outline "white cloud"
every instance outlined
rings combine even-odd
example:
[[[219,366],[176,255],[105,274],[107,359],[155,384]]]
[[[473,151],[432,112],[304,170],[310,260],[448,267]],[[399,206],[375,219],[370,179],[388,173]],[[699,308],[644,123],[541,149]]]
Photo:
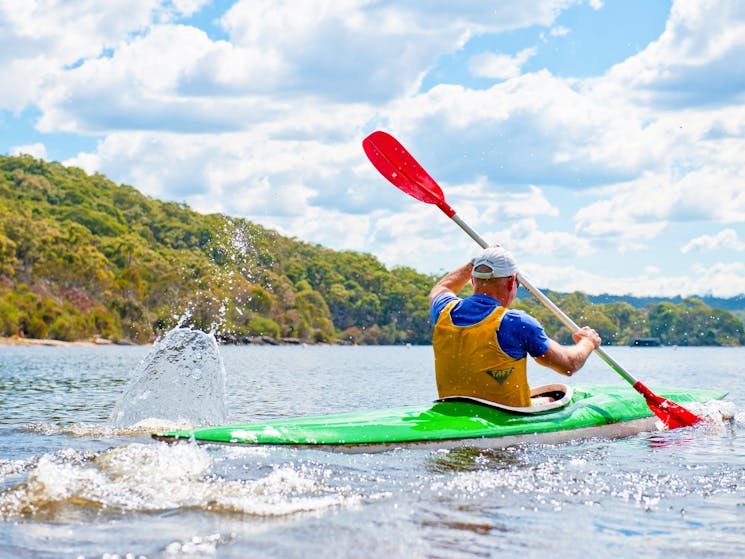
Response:
[[[39,159],[47,159],[47,153],[46,146],[42,143],[33,143],[35,144],[24,145],[12,147],[10,151],[10,155],[17,155],[26,154],[31,155]]]
[[[352,250],[365,252],[366,241],[370,232],[371,217],[367,215],[352,215],[332,209],[311,206],[301,215],[292,220],[279,220],[272,224],[283,234],[304,240],[313,239],[313,241],[338,250]]]
[[[365,162],[359,138],[354,137],[344,144],[325,143],[317,140],[267,140],[260,131],[217,134],[184,134],[144,132],[126,132],[110,134],[99,144],[95,153],[82,154],[65,162],[82,167],[90,172],[108,169],[108,173],[118,181],[135,185],[149,195],[164,199],[184,201],[199,211],[210,212],[217,211],[239,216],[254,217],[263,223],[273,216],[296,216],[302,224],[303,212],[316,207],[356,214],[378,207],[401,206],[406,200],[392,188],[380,192],[378,178],[370,165]]]
[[[425,93],[393,103],[390,112],[390,129],[406,138],[420,152],[430,154],[443,170],[438,176],[454,182],[464,182],[484,174],[494,183],[517,184],[556,184],[574,188],[582,188],[630,178],[645,170],[657,167],[671,141],[645,122],[649,115],[621,102],[611,102],[605,97],[581,90],[572,80],[560,79],[543,70],[537,73],[523,75],[483,90],[474,90],[455,85],[439,85]],[[461,146],[460,151],[469,157],[459,157],[453,146]]]
[[[583,234],[599,238],[604,238],[617,242],[628,249],[639,249],[664,230],[672,222],[702,221],[717,222],[745,222],[745,192],[742,187],[744,177],[718,167],[707,166],[679,177],[659,174],[647,174],[636,180],[600,191],[606,194],[598,201],[590,204],[578,211],[576,216],[577,230]]]
[[[330,30],[342,31],[341,37],[347,38],[345,30],[350,29],[365,32],[375,28],[384,36],[408,36],[416,43],[426,35],[448,33],[452,30],[468,35],[487,32],[496,32],[535,25],[550,26],[562,8],[581,3],[581,0],[534,0],[517,3],[485,3],[479,0],[462,0],[456,3],[444,0],[432,1],[425,4],[409,0],[309,0],[299,3],[289,0],[241,0],[234,5],[223,19],[223,24],[230,32],[233,39],[239,43],[282,43],[293,45],[311,35],[325,37]]]
[[[721,297],[733,297],[745,293],[745,264],[742,262],[732,262],[724,263],[720,262],[712,265],[699,267],[693,272],[698,274],[698,290],[694,293],[710,293],[714,296]]]
[[[616,294],[632,294],[638,296],[697,296],[710,295],[723,298],[732,297],[745,293],[745,263],[716,263],[709,266],[695,265],[689,273],[673,275],[646,270],[637,274],[619,275],[607,275],[587,270],[563,267],[544,266],[536,262],[525,268],[525,273],[535,286],[549,286],[553,290],[564,292],[582,291],[594,295],[605,293]]]
[[[458,2],[430,2],[425,5],[416,2],[355,0],[308,0],[301,3],[289,0],[240,0],[220,20],[236,48],[260,49],[263,54],[276,60],[283,71],[279,78],[284,94],[310,94],[337,101],[383,102],[416,91],[420,81],[441,55],[456,52],[473,36],[536,25],[550,25],[564,6],[575,4],[579,0],[534,0],[530,2],[489,4],[473,0]],[[334,87],[329,87],[328,76],[333,76]]]
[[[98,56],[106,49],[115,49],[133,33],[140,32],[150,26],[155,17],[169,18],[178,15],[187,15],[207,0],[168,2],[161,0],[111,0],[102,3],[96,0],[40,0],[33,2],[20,2],[13,0],[0,0],[0,72],[4,77],[3,86],[0,90],[0,109],[19,111],[36,100],[40,92],[66,72],[66,68]]]
[[[506,54],[491,52],[486,52],[473,56],[469,61],[469,68],[472,74],[478,77],[492,78],[504,80],[519,76],[522,72],[522,67],[537,51],[536,47],[531,47],[518,52],[514,57]]]
[[[448,201],[459,213],[476,217],[485,222],[499,222],[529,217],[558,215],[558,209],[551,204],[541,189],[530,184],[525,192],[514,192],[504,191],[496,184],[490,182],[483,176],[477,178],[474,182],[461,185],[448,184],[446,188]]]
[[[518,257],[532,260],[546,256],[550,256],[562,259],[573,259],[593,254],[595,250],[589,240],[566,232],[550,232],[542,231],[535,219],[524,219],[515,223],[508,228],[500,231],[492,232],[487,234],[487,239],[493,239],[509,249]]]
[[[90,0],[48,1],[32,4],[15,16],[7,3],[4,14],[12,31],[6,52],[17,52],[25,29],[32,28],[37,35],[29,42],[29,54],[7,58],[4,74],[19,82],[0,94],[0,105],[18,109],[40,97],[41,129],[97,133],[125,129],[158,129],[190,132],[241,128],[239,124],[275,118],[277,105],[293,111],[299,99],[308,103],[384,101],[416,90],[420,80],[440,55],[457,51],[471,35],[535,24],[549,25],[559,12],[555,0],[538,0],[518,5],[485,6],[478,2],[459,3],[457,8],[444,3],[426,8],[404,2],[371,2],[364,0],[290,2],[271,0],[237,1],[220,21],[230,36],[228,41],[212,41],[201,30],[168,23],[197,11],[208,0],[109,2],[102,7]],[[15,71],[21,68],[35,68],[33,75]]]
[[[670,108],[721,106],[730,103],[741,103],[745,98],[745,4],[738,0],[675,0],[665,30],[659,39],[648,46],[644,51],[614,67],[609,74],[613,80],[637,93],[637,101]]]
[[[169,4],[173,7],[173,10],[176,14],[188,17],[199,11],[204,6],[212,2],[214,0],[170,0]]]
[[[282,96],[306,95],[346,102],[383,101],[414,90],[426,69],[434,63],[439,55],[456,49],[471,32],[474,25],[468,18],[450,20],[440,17],[434,18],[422,17],[418,9],[413,15],[405,3],[387,2],[309,0],[301,3],[285,0],[252,0],[237,2],[221,20],[233,44],[236,48],[259,49],[262,54],[276,60],[282,74],[266,76],[270,81],[277,82]],[[329,79],[333,79],[333,87],[329,86]]]
[[[741,240],[735,230],[727,227],[715,235],[702,235],[693,239],[680,249],[682,253],[697,252],[708,252],[718,250],[724,250],[745,251],[745,241]]]
[[[38,125],[41,130],[49,131],[60,130],[90,133],[101,133],[119,130],[211,131],[216,132],[245,128],[259,121],[270,119],[280,111],[288,111],[288,105],[262,97],[209,96],[196,94],[206,86],[214,92],[216,82],[235,71],[239,79],[261,84],[256,93],[262,93],[264,87],[277,85],[263,77],[272,75],[272,62],[246,52],[240,54],[232,52],[232,47],[223,43],[214,43],[200,30],[183,26],[161,25],[120,48],[110,57],[92,59],[67,72],[45,91],[39,103],[43,113]],[[200,66],[218,54],[211,76],[202,76],[210,85],[198,84]],[[236,86],[226,78],[222,86],[228,90]],[[252,69],[241,73],[232,62],[241,59],[241,70]],[[187,95],[180,90],[188,87],[197,91]]]

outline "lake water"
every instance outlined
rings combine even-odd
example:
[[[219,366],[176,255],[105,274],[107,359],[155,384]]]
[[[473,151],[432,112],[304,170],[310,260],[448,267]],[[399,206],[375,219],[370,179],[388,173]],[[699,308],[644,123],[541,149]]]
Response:
[[[580,441],[559,445],[526,445],[494,451],[401,449],[379,454],[345,454],[299,449],[172,445],[153,441],[144,433],[129,434],[108,427],[108,417],[150,347],[0,347],[0,557],[5,558],[309,558],[383,557],[387,558],[588,557],[743,558],[745,547],[745,348],[610,348],[609,353],[648,385],[724,388],[735,407],[735,421],[724,425],[643,434],[629,439]],[[314,347],[220,347],[226,374],[228,421],[233,422],[429,402],[435,397],[431,347]],[[622,380],[595,356],[569,383],[624,384]],[[563,379],[532,364],[528,370],[533,384]]]

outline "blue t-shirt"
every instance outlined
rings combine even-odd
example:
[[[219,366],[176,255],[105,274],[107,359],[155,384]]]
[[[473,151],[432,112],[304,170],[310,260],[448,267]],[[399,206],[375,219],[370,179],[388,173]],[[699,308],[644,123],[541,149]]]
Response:
[[[549,347],[549,339],[540,323],[522,310],[506,310],[497,333],[497,339],[502,350],[511,357],[518,359],[522,359],[528,354],[534,357],[539,357],[545,354]],[[450,313],[453,323],[457,326],[465,326],[474,324],[484,319],[500,305],[498,301],[486,295],[477,294],[461,299],[449,293],[444,293],[437,296],[433,301],[430,312],[432,322],[435,324],[445,306],[455,299],[459,301],[453,308]]]

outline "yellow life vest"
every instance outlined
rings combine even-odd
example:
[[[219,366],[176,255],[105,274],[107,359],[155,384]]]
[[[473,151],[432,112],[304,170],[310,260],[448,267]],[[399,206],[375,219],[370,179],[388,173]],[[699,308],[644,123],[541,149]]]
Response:
[[[472,325],[458,326],[453,323],[450,312],[459,301],[452,301],[442,311],[434,327],[433,340],[435,359],[436,382],[440,398],[460,396],[478,398],[509,406],[524,407],[531,405],[530,390],[527,378],[526,358],[516,359],[508,355],[501,349],[496,334],[506,309],[499,306],[481,321]]]

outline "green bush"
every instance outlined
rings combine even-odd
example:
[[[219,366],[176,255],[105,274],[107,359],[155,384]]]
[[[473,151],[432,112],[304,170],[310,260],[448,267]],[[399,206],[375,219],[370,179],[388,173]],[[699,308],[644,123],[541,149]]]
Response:
[[[246,334],[252,336],[267,336],[275,338],[280,338],[281,329],[279,325],[272,319],[257,315],[251,318],[246,325]]]
[[[44,339],[49,337],[49,326],[39,317],[32,317],[24,327],[24,332],[27,337],[38,339]]]

